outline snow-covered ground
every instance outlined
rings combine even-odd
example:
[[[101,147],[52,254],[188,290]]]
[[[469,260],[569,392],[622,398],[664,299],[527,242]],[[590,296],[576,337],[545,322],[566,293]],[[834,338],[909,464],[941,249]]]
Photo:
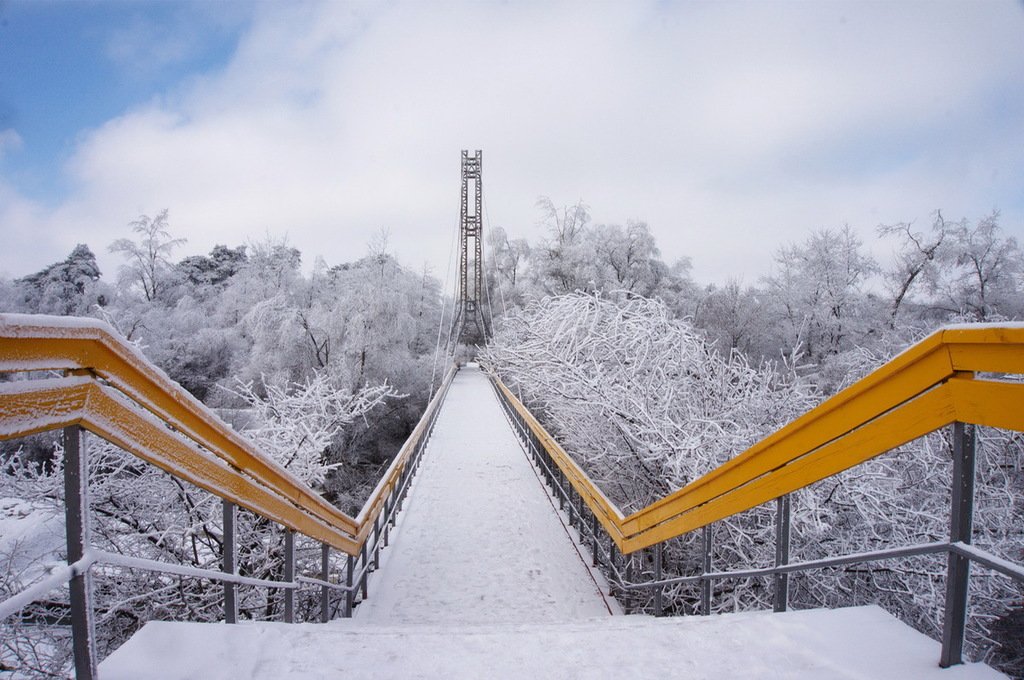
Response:
[[[65,549],[66,542],[63,516],[54,514],[51,509],[38,507],[30,502],[14,498],[0,498],[0,566],[16,575],[23,588],[47,573],[53,568],[62,566],[66,563],[58,558]]]
[[[102,680],[241,680],[427,678],[464,679],[679,678],[690,680],[994,680],[1004,677],[982,664],[938,669],[939,645],[874,606],[832,610],[815,610],[774,614],[766,612],[700,617],[656,619],[644,616],[608,616],[573,623],[372,625],[355,620],[293,625],[274,623],[239,625],[152,622],[100,666]]]
[[[356,609],[356,620],[371,623],[409,623],[450,622],[469,623],[566,621],[609,614],[618,607],[602,590],[573,543],[542,484],[505,419],[487,378],[475,367],[467,367],[459,372],[451,386],[390,547],[382,552],[382,568],[370,579],[369,599]]]

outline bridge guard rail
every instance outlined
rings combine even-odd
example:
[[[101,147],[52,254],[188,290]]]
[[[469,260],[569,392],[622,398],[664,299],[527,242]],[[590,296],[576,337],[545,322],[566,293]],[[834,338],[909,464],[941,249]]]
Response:
[[[91,567],[107,563],[223,582],[226,622],[237,621],[237,586],[250,585],[285,589],[284,619],[294,621],[294,594],[304,583],[321,587],[321,621],[330,618],[330,592],[344,593],[343,615],[350,616],[360,594],[367,596],[367,574],[375,567],[403,502],[437,416],[458,367],[452,366],[414,429],[355,519],[343,513],[221,420],[101,321],[90,319],[0,313],[0,373],[16,378],[0,384],[0,441],[53,430],[63,429],[68,565],[0,603],[0,618],[7,618],[62,584],[69,583],[76,678],[84,680],[96,677],[96,658],[91,600]],[[111,554],[93,548],[89,542],[86,430],[173,475],[224,499],[224,546],[221,572]],[[234,507],[243,507],[285,527],[285,580],[269,581],[238,576],[234,562]],[[294,532],[319,540],[323,548],[319,577],[295,575]],[[329,560],[331,548],[346,554],[344,585],[330,581]],[[64,377],[35,377],[41,371],[60,372]]]
[[[654,590],[656,614],[662,612],[662,591],[666,586],[684,582],[701,583],[701,612],[709,614],[712,582],[726,577],[773,576],[775,609],[782,612],[788,604],[788,574],[812,569],[934,553],[947,554],[947,586],[940,666],[961,664],[967,609],[969,564],[973,562],[1024,583],[1024,568],[971,545],[973,517],[975,425],[1024,432],[1024,325],[980,324],[942,328],[850,386],[709,473],[626,517],[499,378],[492,374],[493,386],[515,430],[580,532],[592,545],[595,565],[605,563],[617,590],[624,596],[639,590]],[[949,541],[789,564],[789,494],[855,466],[943,427],[952,427],[954,454]],[[776,505],[776,556],[774,567],[726,572],[712,572],[710,561],[713,523],[774,500]],[[663,580],[661,562],[663,542],[701,529],[704,555],[703,573]],[[619,571],[619,558],[654,546],[655,579],[644,583],[632,583],[632,560],[626,560],[626,575]]]

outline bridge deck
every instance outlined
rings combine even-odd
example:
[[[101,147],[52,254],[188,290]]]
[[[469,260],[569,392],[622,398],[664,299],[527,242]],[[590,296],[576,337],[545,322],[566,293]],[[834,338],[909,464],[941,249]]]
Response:
[[[369,599],[356,609],[356,620],[374,623],[481,622],[551,622],[609,615],[611,608],[566,531],[547,494],[506,421],[487,378],[475,367],[461,369],[450,389],[391,544],[382,554],[382,568],[371,578]]]

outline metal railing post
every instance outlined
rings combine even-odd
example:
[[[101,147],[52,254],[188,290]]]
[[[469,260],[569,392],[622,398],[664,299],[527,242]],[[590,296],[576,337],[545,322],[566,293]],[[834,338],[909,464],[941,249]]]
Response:
[[[598,524],[598,519],[596,513],[592,513],[592,521],[591,525],[592,533],[592,539],[593,557],[592,566],[596,567],[600,564],[599,553]]]
[[[361,580],[362,600],[368,599],[368,581],[367,552],[366,543],[364,542],[360,550],[360,556],[362,572]]]
[[[569,523],[570,527],[575,528],[575,521],[577,512],[576,497],[576,493],[573,487],[569,486],[567,489],[567,494],[569,498],[568,504],[569,508]]]
[[[330,589],[326,584],[321,587],[321,595],[320,599],[321,609],[321,623],[327,623],[330,618]],[[321,578],[325,583],[329,582],[329,569],[330,545],[324,542],[321,546]]]
[[[584,533],[584,511],[586,507],[586,503],[583,498],[581,493],[577,491],[575,494],[577,500],[576,509],[576,528],[581,541],[581,543]]]
[[[346,618],[351,618],[354,605],[354,597],[355,593],[353,587],[353,581],[355,566],[355,558],[351,555],[347,555],[346,564],[346,582],[345,607],[343,615]]]
[[[663,557],[664,543],[659,543],[654,546],[654,581],[660,581],[663,577]],[[663,592],[664,586],[659,585],[655,587],[654,600],[654,616],[659,617],[663,615]]]
[[[222,572],[226,574],[235,575],[236,541],[235,525],[236,521],[236,505],[230,501],[222,499],[223,532],[222,553]],[[237,622],[238,611],[237,596],[237,584],[233,582],[223,581],[223,590],[225,623],[232,624]]]
[[[634,575],[635,559],[636,553],[631,553],[623,556],[626,564],[626,569],[625,580],[627,586],[631,586],[634,582],[635,574]],[[632,613],[634,602],[636,598],[634,591],[628,587],[624,589],[623,595],[625,602],[624,610],[626,614]]]
[[[401,512],[404,499],[404,492],[403,487],[405,476],[407,470],[404,467],[396,482],[396,496],[394,505],[395,513]]]
[[[290,529],[286,527],[284,538],[284,580],[289,583],[294,583],[295,579],[295,561],[294,532]],[[284,619],[286,623],[294,623],[295,613],[295,588],[285,588],[285,606]]]
[[[373,534],[374,549],[373,552],[373,569],[376,570],[379,568],[380,542],[380,525],[381,515],[379,515],[374,519]]]
[[[953,424],[953,476],[951,488],[950,541],[970,544],[972,540],[976,441],[976,429],[974,425],[957,422]],[[970,559],[949,551],[947,561],[947,575],[940,666],[944,668],[963,663],[963,651],[967,614]]]
[[[704,576],[701,581],[701,614],[706,616],[711,614],[712,579],[706,576],[711,572],[712,566],[712,525],[704,525],[702,532],[703,555],[702,572]]]
[[[613,537],[610,533],[608,536],[608,562],[607,566],[609,571],[609,576],[610,594],[615,595],[618,589],[616,586],[616,580],[617,576],[616,569],[617,563],[616,548]]]
[[[776,533],[775,566],[783,566],[789,563],[790,529],[790,499],[788,494],[778,498],[776,503],[777,507],[775,527]],[[788,604],[788,574],[778,574],[774,574],[774,612],[785,612]]]
[[[90,543],[88,480],[88,455],[84,432],[79,425],[64,428],[63,434],[64,456],[64,476],[66,515],[66,539],[68,564],[72,564],[82,559]],[[69,581],[74,661],[76,676],[79,680],[93,680],[97,674],[94,623],[92,613],[92,582],[90,569],[86,568],[83,572],[76,573]]]

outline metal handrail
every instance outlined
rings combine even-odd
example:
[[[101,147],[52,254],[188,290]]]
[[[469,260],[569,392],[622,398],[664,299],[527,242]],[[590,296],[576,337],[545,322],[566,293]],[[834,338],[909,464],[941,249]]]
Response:
[[[322,586],[322,620],[328,619],[328,590],[345,591],[344,615],[351,616],[357,591],[367,592],[366,578],[395,520],[457,367],[451,368],[414,429],[355,518],[342,512],[239,434],[145,358],[136,348],[119,337],[105,322],[89,319],[0,313],[0,374],[54,370],[64,372],[63,378],[40,378],[0,383],[0,441],[63,428],[69,465],[79,470],[65,470],[70,564],[0,603],[0,619],[17,612],[50,590],[70,581],[76,677],[95,677],[95,654],[86,575],[94,564],[120,565],[224,582],[226,620],[234,622],[234,588],[241,584],[285,589],[285,620],[292,620],[294,592],[304,583]],[[88,482],[84,473],[85,450],[79,433],[84,429],[186,481],[215,494],[225,501],[225,533],[233,533],[234,505],[244,507],[285,527],[286,572],[284,581],[254,579],[234,574],[233,549],[225,552],[223,572],[105,553],[89,546],[84,526]],[[294,530],[323,544],[323,579],[294,575]],[[347,554],[346,585],[332,584],[326,575],[330,547]]]
[[[981,324],[942,328],[860,380],[697,480],[625,517],[498,376],[492,376],[494,387],[512,424],[551,485],[553,491],[569,503],[570,522],[577,521],[581,536],[588,535],[593,545],[595,565],[601,560],[608,566],[616,586],[626,591],[654,588],[658,596],[667,584],[703,582],[702,611],[708,613],[711,580],[770,575],[776,579],[775,610],[786,609],[789,573],[854,563],[944,552],[950,559],[941,666],[961,663],[969,561],[1024,583],[1024,568],[970,545],[973,497],[975,424],[1024,432],[1024,383],[999,380],[998,375],[1024,375],[1024,324]],[[955,457],[950,541],[789,564],[789,493],[806,487],[948,425],[954,427]],[[709,569],[710,539],[708,528],[714,523],[775,499],[776,503],[776,563],[773,567],[714,573]],[[615,550],[625,556],[656,545],[656,563],[660,572],[660,546],[666,541],[704,528],[705,570],[700,575],[633,583],[618,571]],[[610,539],[607,552],[598,541],[598,525]],[[584,513],[590,513],[591,526],[587,528]]]

